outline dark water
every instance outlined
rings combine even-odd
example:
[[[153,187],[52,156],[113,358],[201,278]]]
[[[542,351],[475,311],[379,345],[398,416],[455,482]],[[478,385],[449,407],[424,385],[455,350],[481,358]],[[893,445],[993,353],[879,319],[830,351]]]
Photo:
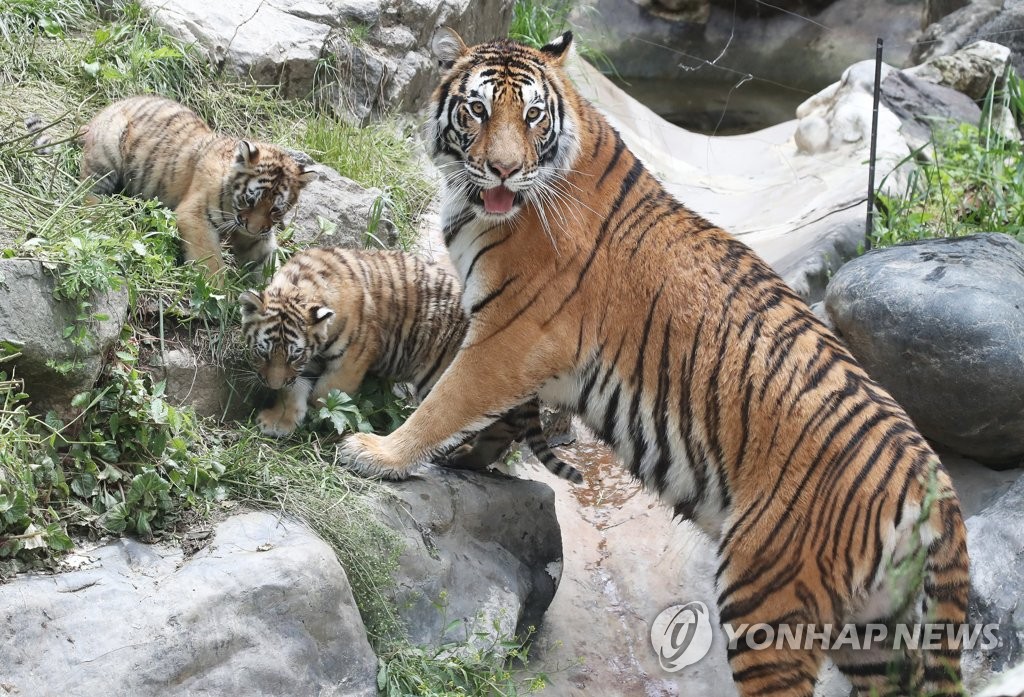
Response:
[[[694,132],[712,135],[732,135],[752,132],[793,119],[797,106],[811,96],[811,92],[782,87],[760,80],[752,79],[741,84],[701,83],[682,78],[673,80],[632,78],[627,81],[612,78],[618,86],[666,120]],[[738,75],[736,83],[741,83],[742,77]]]

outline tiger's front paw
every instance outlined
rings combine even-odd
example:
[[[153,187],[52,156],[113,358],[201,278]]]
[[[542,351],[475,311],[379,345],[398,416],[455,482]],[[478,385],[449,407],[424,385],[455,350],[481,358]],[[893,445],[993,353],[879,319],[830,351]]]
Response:
[[[297,428],[302,418],[302,414],[290,413],[279,404],[263,410],[259,413],[256,420],[257,426],[263,435],[280,438],[290,436]]]
[[[340,446],[340,453],[349,468],[362,475],[370,478],[398,480],[406,478],[410,474],[415,463],[403,462],[393,455],[389,447],[389,438],[371,434],[359,433],[347,437]]]

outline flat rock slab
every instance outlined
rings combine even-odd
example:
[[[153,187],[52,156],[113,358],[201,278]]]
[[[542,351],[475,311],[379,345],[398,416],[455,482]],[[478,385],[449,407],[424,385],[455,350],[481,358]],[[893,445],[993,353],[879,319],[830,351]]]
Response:
[[[80,570],[53,576],[25,576],[0,586],[0,685],[9,692],[32,697],[121,694],[136,697],[186,695],[330,695],[358,697],[375,696],[375,660],[343,570],[330,547],[301,524],[266,513],[247,513],[230,518],[216,527],[212,544],[185,560],[180,550],[122,539],[89,552],[91,561]]]
[[[824,306],[847,345],[865,369],[903,405],[925,436],[963,455],[994,464],[1016,464],[1024,457],[1024,245],[1007,235],[991,233],[956,239],[931,240],[873,251],[846,264],[829,283]]]

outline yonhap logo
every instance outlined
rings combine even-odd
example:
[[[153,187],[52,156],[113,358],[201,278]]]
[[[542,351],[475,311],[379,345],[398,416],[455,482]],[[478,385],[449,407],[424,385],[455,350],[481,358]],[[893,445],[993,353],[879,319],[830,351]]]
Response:
[[[682,605],[675,605],[665,609],[655,619],[651,627],[651,641],[662,669],[668,672],[676,672],[702,659],[710,650],[713,634],[707,605],[699,601],[692,601]]]

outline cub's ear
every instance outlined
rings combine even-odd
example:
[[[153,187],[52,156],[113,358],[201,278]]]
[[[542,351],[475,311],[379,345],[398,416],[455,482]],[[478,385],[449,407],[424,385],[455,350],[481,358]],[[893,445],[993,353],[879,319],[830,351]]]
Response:
[[[240,304],[243,321],[247,321],[257,315],[262,315],[265,309],[260,295],[255,290],[248,290],[239,295],[238,300]]]
[[[556,64],[560,66],[564,65],[570,54],[573,41],[573,35],[571,31],[567,31],[560,36],[554,39],[540,49],[542,53],[546,54],[554,59]]]
[[[327,320],[335,315],[334,311],[327,307],[321,306],[312,306],[309,311],[310,323],[314,325],[318,324]]]
[[[306,169],[305,166],[300,165],[299,172],[297,179],[301,186],[303,186],[317,180],[319,177],[319,173],[313,170]]]
[[[248,140],[239,140],[236,147],[234,165],[236,170],[247,170],[252,168],[258,163],[260,154],[256,145]]]
[[[449,70],[457,60],[468,53],[468,48],[456,31],[443,25],[435,31],[431,43],[432,50],[437,59],[442,70]]]

